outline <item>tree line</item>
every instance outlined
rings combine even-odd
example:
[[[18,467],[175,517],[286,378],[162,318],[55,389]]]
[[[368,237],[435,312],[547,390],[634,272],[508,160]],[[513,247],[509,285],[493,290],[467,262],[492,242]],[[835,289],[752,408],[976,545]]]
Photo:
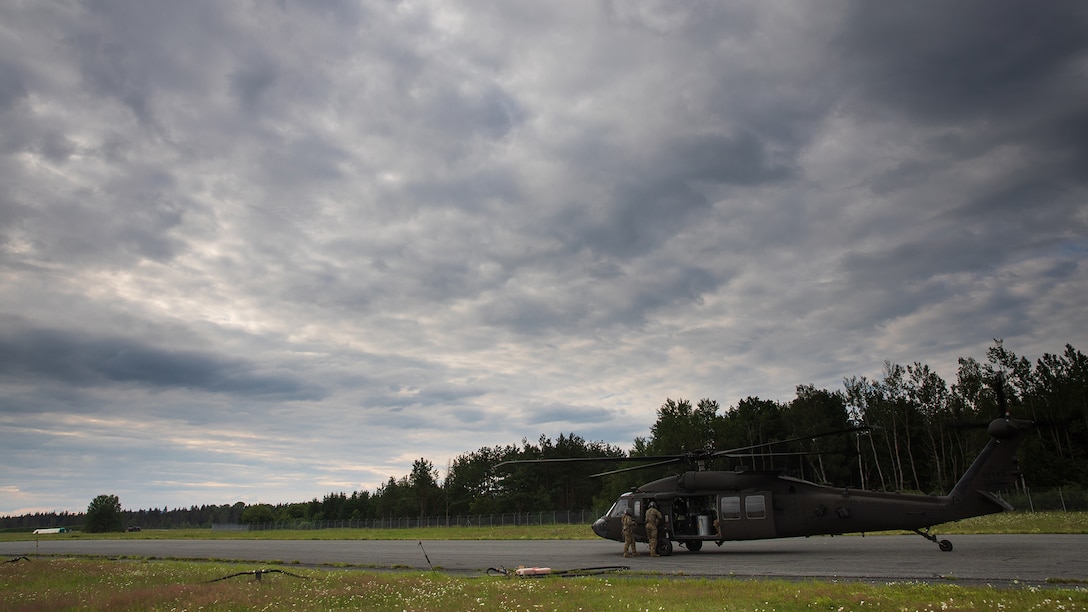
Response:
[[[190,528],[203,528],[215,523],[239,523],[243,512],[248,506],[243,502],[237,502],[233,504],[192,506],[188,508],[174,508],[127,510],[122,509],[108,522],[108,528],[101,531],[116,531],[132,526],[138,526],[147,529]],[[66,527],[77,527],[85,530],[98,530],[94,520],[102,494],[91,501],[87,512],[40,512],[15,516],[0,517],[0,530],[9,531],[27,531],[39,528]],[[89,519],[94,526],[87,528]]]
[[[588,476],[617,467],[603,462],[497,466],[502,462],[534,459],[644,457],[681,454],[707,449],[749,449],[777,441],[801,439],[772,449],[790,455],[738,452],[742,457],[717,462],[711,469],[777,469],[815,482],[880,490],[947,493],[989,439],[984,426],[1000,413],[995,385],[1002,385],[1010,415],[1040,423],[1020,449],[1021,485],[1039,489],[1063,487],[1088,490],[1088,357],[1068,344],[1062,353],[1045,354],[1034,363],[1008,350],[997,340],[982,361],[960,357],[954,381],[948,382],[926,364],[901,365],[886,361],[880,378],[845,377],[842,390],[830,391],[809,385],[797,385],[795,398],[786,402],[747,397],[725,411],[715,400],[665,399],[647,437],[637,437],[628,451],[570,433],[511,445],[486,447],[455,457],[446,467],[445,479],[427,458],[416,459],[409,474],[390,478],[375,491],[337,492],[306,502],[277,504],[193,506],[188,509],[123,511],[123,522],[150,528],[198,526],[236,522],[249,523],[360,520],[383,518],[482,515],[556,510],[605,509],[630,487],[695,466],[668,466],[595,478]],[[82,512],[0,518],[0,529],[82,525]],[[867,429],[836,436],[805,438],[820,432],[844,430],[863,426]]]

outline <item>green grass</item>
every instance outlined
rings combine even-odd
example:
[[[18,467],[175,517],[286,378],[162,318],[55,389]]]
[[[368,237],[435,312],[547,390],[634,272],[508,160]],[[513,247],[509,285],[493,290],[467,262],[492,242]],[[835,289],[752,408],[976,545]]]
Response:
[[[468,610],[588,610],[611,609],[654,610],[1029,610],[1088,610],[1088,589],[1081,584],[1003,589],[946,584],[893,583],[878,585],[849,582],[799,582],[768,580],[714,579],[663,580],[651,577],[615,575],[566,579],[460,578],[421,572],[375,572],[329,568],[318,570],[286,565],[140,560],[110,561],[90,558],[36,557],[29,561],[0,564],[0,610],[248,610],[267,609]],[[50,535],[0,534],[0,540],[108,538],[113,539],[593,539],[588,526],[554,526],[375,530],[347,529],[212,533],[210,529],[146,530],[138,533],[86,534],[77,532]],[[1088,533],[1088,513],[1011,513],[976,518],[937,527],[938,533]],[[304,579],[277,573],[263,574],[260,581],[247,574],[218,582],[209,581],[237,572],[271,567],[302,575]]]
[[[1015,533],[1088,534],[1088,512],[1011,512],[977,517],[934,527],[935,531],[948,534],[973,534],[977,533],[1008,534]]]
[[[541,526],[470,527],[438,527],[407,529],[353,529],[283,530],[244,532],[214,532],[209,529],[146,530],[136,533],[118,533],[96,534],[76,532],[35,536],[29,533],[0,533],[0,541],[17,541],[57,539],[223,539],[276,540],[291,539],[314,540],[540,540],[556,539],[563,540],[596,539],[588,525],[545,525]],[[1024,533],[1088,534],[1088,512],[1013,512],[972,518],[935,527],[933,532],[941,534],[991,534]]]
[[[291,568],[300,578],[278,573],[264,574],[259,582],[251,574],[210,583],[229,574],[263,568],[237,564],[166,561],[113,561],[55,558],[0,565],[0,610],[251,610],[270,609],[339,610],[395,610],[709,610],[1087,610],[1088,590],[1062,587],[1006,589],[940,584],[895,583],[876,585],[846,582],[795,582],[775,580],[698,579],[672,580],[611,575],[583,578],[457,578],[431,573],[389,573]]]

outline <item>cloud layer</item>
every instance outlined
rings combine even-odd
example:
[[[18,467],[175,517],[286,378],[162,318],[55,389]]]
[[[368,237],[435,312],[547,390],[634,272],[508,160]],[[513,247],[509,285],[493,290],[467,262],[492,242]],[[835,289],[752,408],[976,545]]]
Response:
[[[293,501],[376,486],[423,456],[440,468],[460,453],[566,431],[626,447],[649,429],[664,398],[714,398],[727,407],[749,395],[788,401],[798,383],[838,389],[844,376],[879,374],[884,360],[927,363],[952,380],[957,356],[981,356],[994,337],[1028,358],[1088,344],[1088,105],[1088,9],[1079,3],[961,2],[864,3],[469,2],[141,2],[90,0],[77,3],[16,3],[0,8],[0,446],[0,513],[83,508],[98,493],[118,494],[126,508]]]

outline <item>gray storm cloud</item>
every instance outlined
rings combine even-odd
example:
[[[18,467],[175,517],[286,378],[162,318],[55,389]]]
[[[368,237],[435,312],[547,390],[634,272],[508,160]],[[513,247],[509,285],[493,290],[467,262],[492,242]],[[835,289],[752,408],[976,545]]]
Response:
[[[565,432],[625,447],[648,429],[666,397],[711,398],[728,407],[748,395],[786,401],[799,383],[838,389],[844,376],[878,374],[885,360],[928,363],[950,380],[958,356],[981,357],[994,337],[1028,358],[1085,344],[1088,231],[1085,209],[1087,9],[1076,3],[965,2],[821,3],[512,2],[458,6],[435,2],[96,2],[17,3],[0,13],[0,386],[0,513],[83,508],[97,493],[117,493],[126,507],[303,500],[340,490],[373,489],[423,456],[440,466],[462,452]]]

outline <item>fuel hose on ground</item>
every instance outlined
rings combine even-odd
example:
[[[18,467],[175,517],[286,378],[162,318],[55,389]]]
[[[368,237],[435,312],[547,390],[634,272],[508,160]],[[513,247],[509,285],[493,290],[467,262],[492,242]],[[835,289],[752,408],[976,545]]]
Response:
[[[614,572],[630,570],[630,566],[600,566],[594,567],[560,570],[544,567],[520,567],[510,571],[504,567],[487,569],[487,575],[495,577],[516,577],[533,578],[549,576],[564,577],[586,576]]]

